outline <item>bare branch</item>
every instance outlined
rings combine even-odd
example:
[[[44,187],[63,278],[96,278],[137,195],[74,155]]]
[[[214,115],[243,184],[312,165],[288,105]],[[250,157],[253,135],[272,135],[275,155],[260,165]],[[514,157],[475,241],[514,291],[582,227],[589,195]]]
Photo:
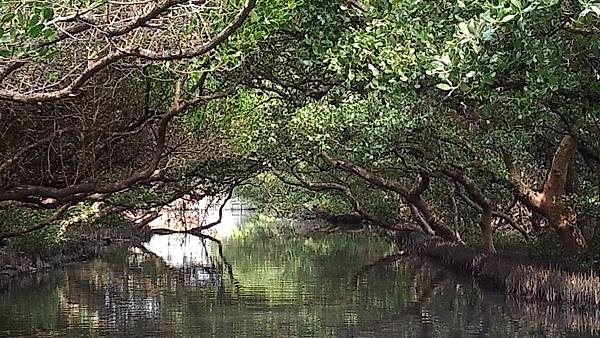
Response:
[[[120,49],[126,54],[152,60],[170,60],[189,59],[208,53],[225,40],[242,25],[256,4],[256,0],[247,0],[245,5],[228,26],[216,35],[207,43],[191,48],[180,48],[167,51],[155,51],[142,48],[131,47]]]
[[[178,114],[186,110],[214,99],[224,97],[231,94],[235,90],[236,84],[222,91],[209,94],[185,101],[181,99],[183,82],[180,80],[177,85],[176,95],[171,109],[162,116],[158,123],[155,141],[155,148],[151,160],[144,168],[121,180],[115,182],[103,184],[91,183],[82,183],[63,188],[58,188],[42,186],[32,186],[28,185],[20,186],[8,191],[0,192],[0,201],[11,200],[27,202],[38,201],[37,203],[46,206],[56,206],[61,204],[65,201],[80,201],[93,194],[110,194],[130,188],[137,184],[150,179],[157,169],[164,155],[166,135],[170,121]]]
[[[0,90],[0,100],[23,102],[38,102],[51,101],[71,97],[77,95],[79,91],[90,79],[109,66],[128,57],[136,57],[151,60],[177,60],[194,58],[209,53],[230,36],[242,25],[256,4],[256,0],[247,0],[245,5],[227,26],[207,42],[191,48],[178,48],[161,52],[133,46],[119,48],[94,61],[90,60],[85,61],[86,65],[84,70],[67,86],[58,90],[43,92],[23,92],[7,89]],[[183,0],[167,0],[155,6],[148,12],[139,16],[130,24],[120,28],[107,31],[106,35],[110,37],[119,36],[135,30],[163,13],[168,9],[183,2]],[[20,66],[9,66],[0,73],[4,78]]]

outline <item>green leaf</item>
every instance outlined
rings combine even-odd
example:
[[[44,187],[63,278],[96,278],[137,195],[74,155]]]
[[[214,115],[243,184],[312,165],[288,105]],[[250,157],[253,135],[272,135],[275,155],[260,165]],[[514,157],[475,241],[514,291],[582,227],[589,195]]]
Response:
[[[5,35],[0,36],[0,43],[6,43],[11,41],[12,39],[10,35],[9,34],[5,34]]]
[[[471,31],[470,33],[468,25],[466,22],[460,22],[458,25],[461,32],[465,35],[469,36],[471,35]]]
[[[435,86],[440,89],[445,91],[449,91],[454,89],[453,87],[445,83],[440,83]]]
[[[52,8],[46,7],[42,9],[42,15],[45,20],[49,20],[53,18],[54,14]]]
[[[510,0],[511,4],[515,6],[518,10],[521,10],[522,9],[522,5],[521,0]]]
[[[3,15],[0,21],[4,22],[8,22],[12,20],[15,16],[15,14],[13,13],[7,13]]]
[[[371,70],[371,71],[373,75],[373,76],[377,77],[379,74],[379,70],[373,65],[369,63],[368,66],[369,70]]]
[[[33,26],[32,26],[27,30],[27,34],[31,37],[34,38],[39,36],[42,31],[44,27],[44,25],[42,24],[38,24]]]
[[[40,19],[40,17],[37,13],[30,18],[30,19],[28,23],[28,26],[35,26],[39,23]]]
[[[510,15],[506,15],[506,16],[502,18],[501,22],[505,23],[510,21],[514,19],[517,15],[511,14]]]
[[[56,31],[50,28],[48,28],[43,30],[43,37],[47,39],[50,39],[56,35]]]
[[[580,18],[583,18],[584,17],[592,11],[588,8],[586,8],[586,9],[582,11],[579,15]]]

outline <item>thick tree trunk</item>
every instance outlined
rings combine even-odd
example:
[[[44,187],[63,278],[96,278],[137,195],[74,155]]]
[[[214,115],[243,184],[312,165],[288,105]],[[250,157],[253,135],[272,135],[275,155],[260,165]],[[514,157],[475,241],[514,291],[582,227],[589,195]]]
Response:
[[[482,240],[484,252],[488,254],[495,254],[496,250],[493,241],[493,236],[492,217],[493,209],[488,207],[483,209],[481,213],[480,220],[480,225],[482,233]]]
[[[505,153],[505,162],[510,174],[509,178],[515,194],[518,199],[533,211],[537,212],[548,219],[549,224],[557,233],[563,247],[568,254],[574,254],[579,252],[586,247],[586,241],[581,231],[576,224],[576,214],[569,209],[561,199],[565,193],[569,166],[571,159],[577,148],[577,141],[572,135],[565,135],[558,147],[553,158],[552,165],[542,191],[536,192],[528,186],[521,180],[519,172],[510,158]]]
[[[423,217],[427,223],[435,232],[439,236],[445,239],[452,241],[458,241],[458,238],[454,232],[448,228],[443,219],[437,215],[437,214],[430,204],[428,203],[420,196],[412,196],[408,202],[412,204],[422,213]]]
[[[557,233],[562,246],[568,254],[576,254],[584,248],[586,247],[586,241],[581,231],[575,223],[576,215],[567,207],[561,205],[553,204],[553,210],[548,211],[549,217],[548,215],[549,226],[553,228]]]

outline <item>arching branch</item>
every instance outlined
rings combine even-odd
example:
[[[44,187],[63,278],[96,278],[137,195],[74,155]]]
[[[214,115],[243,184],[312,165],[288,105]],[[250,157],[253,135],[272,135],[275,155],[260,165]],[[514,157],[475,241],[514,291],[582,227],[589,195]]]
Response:
[[[4,239],[9,238],[22,236],[35,231],[40,230],[58,220],[64,215],[73,204],[72,203],[63,205],[56,210],[51,216],[35,225],[26,229],[17,231],[0,234],[0,239]]]
[[[0,100],[13,101],[31,103],[57,100],[77,95],[79,91],[89,80],[112,64],[129,57],[135,57],[151,61],[191,59],[209,53],[230,36],[243,24],[256,4],[256,0],[247,0],[244,6],[227,26],[208,41],[202,44],[189,48],[179,48],[163,51],[154,51],[149,49],[133,46],[124,47],[113,50],[104,56],[94,61],[85,60],[85,69],[64,88],[45,92],[23,92],[7,89],[0,89]],[[154,6],[147,12],[139,16],[126,26],[109,30],[104,33],[108,38],[123,35],[143,26],[149,21],[161,15],[171,8],[185,1],[179,0],[168,0]],[[0,73],[0,78],[5,78],[23,65],[23,61],[17,60],[4,68]],[[75,31],[80,32],[86,30],[83,26]],[[69,38],[65,35],[64,39]]]
[[[292,174],[296,180],[291,180],[286,177],[285,174],[280,171],[275,169],[271,169],[271,172],[276,176],[284,183],[293,186],[299,187],[313,191],[337,191],[343,194],[353,207],[354,210],[364,219],[374,225],[380,227],[387,229],[395,229],[395,228],[374,214],[365,209],[357,198],[348,187],[338,183],[328,182],[310,182],[305,180],[296,174]]]
[[[429,178],[425,171],[420,172],[422,175],[418,181],[416,187],[410,190],[400,182],[396,180],[386,178],[359,165],[349,163],[345,161],[334,158],[323,152],[321,156],[326,162],[335,167],[351,173],[355,174],[370,183],[380,188],[395,192],[405,199],[409,203],[413,205],[420,211],[424,218],[437,235],[447,240],[454,241],[459,241],[458,236],[451,230],[447,226],[441,217],[437,213],[433,207],[423,199],[421,194],[426,190],[429,184]]]
[[[82,183],[62,188],[25,185],[6,191],[0,191],[0,201],[14,200],[31,203],[35,201],[39,204],[46,207],[56,207],[66,202],[74,202],[83,200],[93,194],[109,194],[128,189],[151,178],[156,172],[165,153],[165,145],[168,128],[171,121],[174,117],[186,110],[215,99],[227,96],[234,92],[237,82],[222,91],[212,93],[187,100],[183,100],[183,86],[186,79],[182,78],[177,82],[175,94],[171,108],[160,116],[157,126],[154,149],[151,159],[144,167],[127,177],[117,181],[108,183]]]

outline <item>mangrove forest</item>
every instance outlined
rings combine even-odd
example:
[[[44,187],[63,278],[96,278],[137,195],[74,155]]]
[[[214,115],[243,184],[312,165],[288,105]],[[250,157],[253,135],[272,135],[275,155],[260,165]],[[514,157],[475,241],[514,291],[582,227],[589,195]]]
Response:
[[[600,2],[593,0],[70,0],[0,0],[0,336],[117,336],[508,337],[595,337],[600,331],[600,56]]]

